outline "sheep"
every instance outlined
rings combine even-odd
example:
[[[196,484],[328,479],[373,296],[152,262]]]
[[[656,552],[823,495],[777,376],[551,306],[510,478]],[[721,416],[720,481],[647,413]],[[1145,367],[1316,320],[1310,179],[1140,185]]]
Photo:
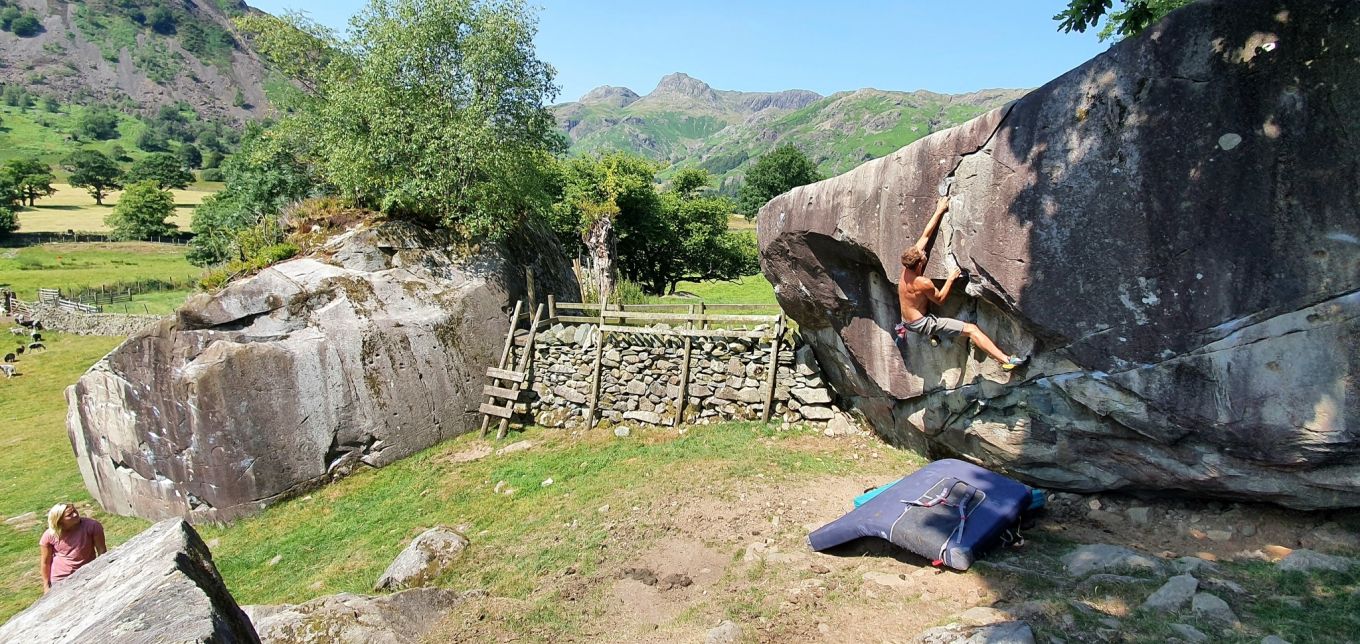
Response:
[[[27,347],[30,352],[41,349],[45,351],[46,349],[45,345],[40,342],[32,342]]]
[[[29,331],[22,327],[12,327],[8,330],[12,335],[19,336],[25,335]]]
[[[17,358],[16,359],[16,354],[12,353],[8,353],[4,355],[3,360],[4,363],[11,363],[16,362]]]
[[[31,342],[41,342],[43,339],[41,334],[36,331],[30,332]]]
[[[18,345],[15,350],[14,353],[17,355],[22,355],[24,351],[24,346],[22,345]]]
[[[3,373],[7,379],[12,377],[17,374],[16,370],[14,366],[10,364],[0,364],[0,373]]]

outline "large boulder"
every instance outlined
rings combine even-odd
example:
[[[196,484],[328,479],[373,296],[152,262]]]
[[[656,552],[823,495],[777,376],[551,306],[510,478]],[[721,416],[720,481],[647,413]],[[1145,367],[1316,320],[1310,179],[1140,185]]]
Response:
[[[1195,3],[1015,102],[844,174],[779,196],[762,209],[757,223],[762,266],[783,306],[812,344],[833,385],[889,440],[937,455],[962,455],[1043,486],[1075,490],[1170,490],[1316,509],[1360,505],[1360,190],[1360,76],[1355,71],[1355,43],[1360,42],[1360,3],[1343,0],[1208,0]],[[919,237],[942,186],[953,198],[931,252],[927,276],[941,280],[956,263],[972,275],[937,312],[975,320],[1006,351],[1036,355],[1029,369],[1007,374],[960,342],[933,347],[912,335],[903,351],[893,345],[901,251]]]
[[[160,522],[75,572],[32,605],[0,626],[0,642],[23,642],[33,644],[115,641],[125,643],[199,642],[217,644],[256,643],[260,641],[250,620],[235,602],[214,565],[207,546],[188,523],[177,519]]]
[[[69,434],[88,490],[108,511],[154,519],[178,516],[226,522],[364,466],[379,467],[476,427],[486,368],[497,362],[508,326],[508,305],[523,293],[525,261],[493,248],[468,258],[456,256],[448,240],[409,225],[389,223],[348,231],[309,256],[277,264],[216,293],[195,295],[174,316],[129,338],[67,389]],[[535,269],[540,297],[549,292],[574,299],[573,282],[558,253],[558,271],[548,263]],[[519,240],[540,249],[533,261],[546,262],[554,256],[550,240]]]

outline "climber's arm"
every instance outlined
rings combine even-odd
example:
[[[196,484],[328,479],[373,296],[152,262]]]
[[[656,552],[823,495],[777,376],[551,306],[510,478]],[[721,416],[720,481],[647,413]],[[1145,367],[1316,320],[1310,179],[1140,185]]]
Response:
[[[949,208],[949,197],[942,197],[937,203],[936,209],[915,246],[923,252],[937,230],[943,215]]]
[[[926,293],[927,298],[934,304],[938,305],[943,303],[948,297],[955,281],[961,274],[960,270],[956,268],[946,280],[943,286],[937,289],[931,281],[923,277],[917,279],[923,280],[927,288]]]

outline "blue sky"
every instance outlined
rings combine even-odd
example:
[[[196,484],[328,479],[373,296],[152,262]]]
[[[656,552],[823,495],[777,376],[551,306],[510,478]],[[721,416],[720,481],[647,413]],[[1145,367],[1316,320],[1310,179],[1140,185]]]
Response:
[[[924,89],[946,93],[959,93],[988,88],[1037,87],[1103,51],[1109,43],[1099,43],[1094,34],[1059,34],[1051,17],[1067,5],[1065,0],[1028,1],[976,0],[966,3],[918,0],[817,2],[795,0],[652,2],[607,0],[538,0],[538,55],[556,68],[560,102],[574,100],[598,85],[624,86],[646,95],[666,73],[684,72],[723,90],[764,91],[807,89],[824,94],[867,87],[905,91]],[[295,9],[326,25],[343,30],[350,16],[368,3],[364,0],[248,0],[251,5],[272,13]]]

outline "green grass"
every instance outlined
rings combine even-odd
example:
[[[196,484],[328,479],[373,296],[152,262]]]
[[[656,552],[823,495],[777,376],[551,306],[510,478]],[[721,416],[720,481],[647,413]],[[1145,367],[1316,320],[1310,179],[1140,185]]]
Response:
[[[594,572],[599,546],[611,536],[607,529],[591,526],[603,504],[616,509],[607,519],[618,519],[630,506],[679,495],[697,480],[738,480],[759,477],[765,481],[851,472],[858,466],[854,460],[785,448],[782,441],[806,435],[800,431],[776,432],[773,427],[748,422],[691,428],[684,436],[618,439],[604,429],[581,437],[554,430],[531,429],[522,436],[536,442],[534,449],[457,465],[446,457],[479,441],[467,435],[380,470],[363,472],[320,490],[309,498],[286,502],[227,528],[206,528],[203,536],[219,540],[213,556],[229,586],[240,603],[297,602],[318,595],[344,591],[365,593],[409,539],[431,525],[464,525],[480,546],[440,584],[461,588],[484,588],[496,596],[528,597],[537,586],[539,577],[574,565],[583,574]],[[494,487],[501,481],[516,491],[513,495],[495,494]],[[580,517],[583,529],[567,530],[562,526]],[[276,566],[267,565],[276,556],[282,557]]]
[[[677,293],[686,293],[696,297],[707,303],[716,304],[762,304],[777,305],[772,285],[762,274],[739,278],[735,281],[681,282],[677,285]],[[666,303],[686,303],[693,302],[693,298],[678,296],[666,296],[659,301]]]
[[[10,526],[0,524],[0,623],[25,607],[40,594],[40,579],[37,574],[37,542],[45,525],[45,512],[56,503],[69,501],[77,504],[85,514],[103,522],[110,547],[129,538],[148,525],[145,521],[108,515],[97,509],[85,489],[65,429],[66,402],[62,391],[121,340],[117,338],[76,336],[47,331],[44,335],[47,352],[22,357],[17,366],[22,376],[0,380],[0,514],[7,518],[30,512],[38,514],[39,526],[19,531]]]
[[[115,191],[104,196],[103,205],[96,205],[86,190],[56,182],[54,195],[39,198],[33,208],[22,208],[17,212],[20,224],[19,232],[64,232],[71,229],[80,232],[105,232],[109,230],[105,218],[121,198],[123,191]],[[188,230],[192,223],[193,212],[205,197],[221,189],[222,183],[198,182],[186,190],[171,190],[175,203],[175,211],[168,221],[176,225],[182,230]]]
[[[139,280],[182,280],[200,275],[201,269],[186,262],[184,246],[138,242],[112,243],[48,244],[19,248],[0,248],[0,280],[25,300],[35,300],[38,288],[61,288],[66,293],[83,288]],[[147,302],[163,302],[176,296],[167,294]],[[134,303],[143,299],[135,296]]]

